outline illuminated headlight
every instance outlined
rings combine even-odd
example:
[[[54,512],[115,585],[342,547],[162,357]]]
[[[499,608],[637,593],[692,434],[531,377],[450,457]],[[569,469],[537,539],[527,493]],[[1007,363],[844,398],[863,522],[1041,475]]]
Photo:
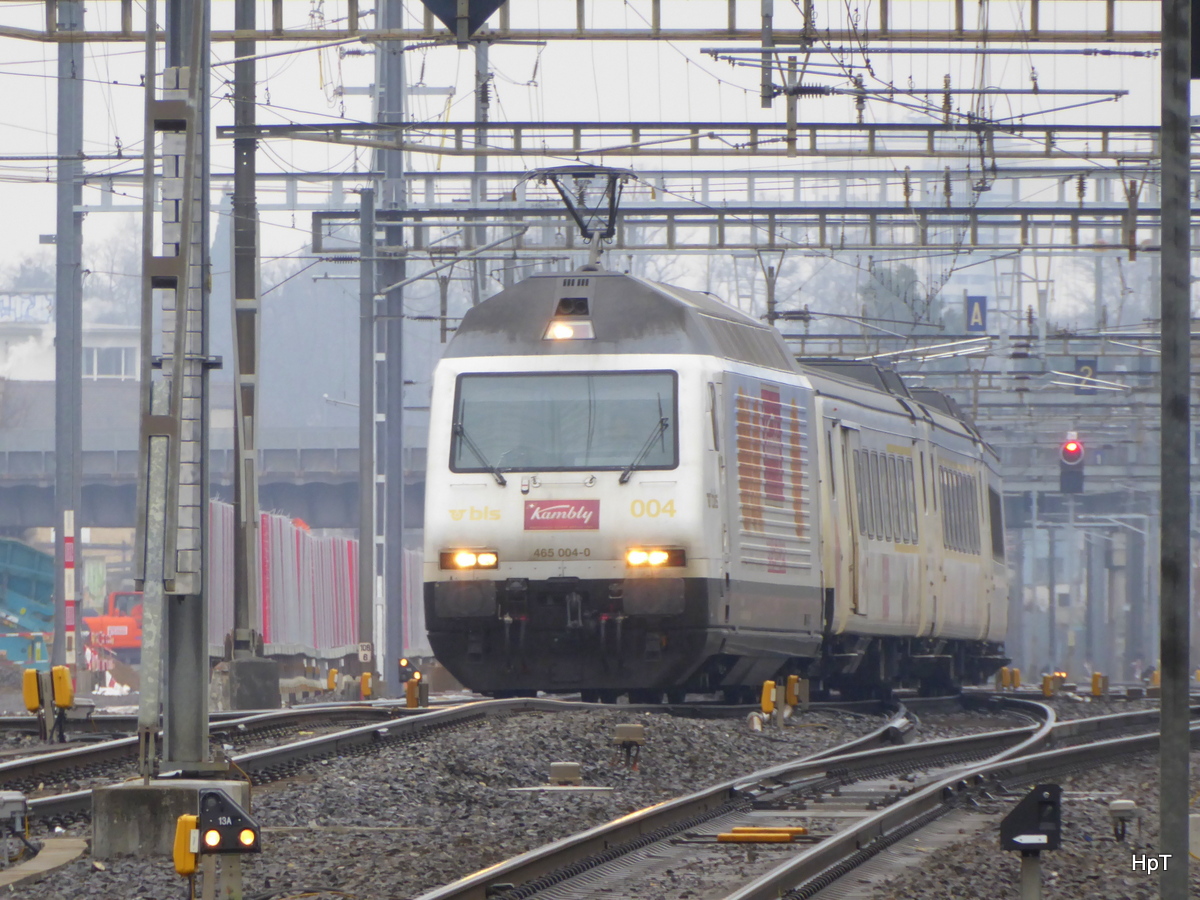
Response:
[[[595,334],[592,321],[576,319],[572,320],[558,319],[551,319],[543,338],[549,340],[568,340],[595,339]]]
[[[487,550],[451,550],[439,552],[439,568],[446,569],[496,568],[498,564],[498,555],[495,551]]]
[[[682,567],[686,565],[686,552],[682,549],[660,548],[630,548],[626,554],[626,562],[629,567]]]

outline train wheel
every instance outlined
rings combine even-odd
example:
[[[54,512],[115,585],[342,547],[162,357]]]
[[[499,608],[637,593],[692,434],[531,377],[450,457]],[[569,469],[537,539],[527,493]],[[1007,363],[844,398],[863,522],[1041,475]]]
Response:
[[[629,700],[630,704],[657,704],[661,702],[663,692],[649,689],[637,689],[628,691]]]
[[[601,702],[600,693],[598,690],[585,690],[581,692],[581,698],[582,702],[591,703],[597,703]]]
[[[667,703],[677,705],[684,703],[686,698],[686,692],[682,690],[667,691]]]

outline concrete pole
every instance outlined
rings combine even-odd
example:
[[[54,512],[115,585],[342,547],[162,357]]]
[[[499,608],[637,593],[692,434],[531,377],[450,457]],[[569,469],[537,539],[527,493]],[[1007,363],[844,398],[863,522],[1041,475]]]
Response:
[[[1025,630],[1023,621],[1025,580],[1024,575],[1025,556],[1024,529],[1014,543],[1014,553],[1010,565],[1011,578],[1009,588],[1008,626],[1006,637],[1007,650],[1012,659],[1012,665],[1019,668],[1027,663],[1022,651]]]
[[[199,563],[197,572],[179,570],[184,551],[166,563],[176,586],[164,604],[165,690],[163,718],[163,755],[165,768],[175,766],[186,772],[211,771],[208,726],[209,689],[207,606],[203,574],[207,538],[209,482],[208,385],[210,263],[209,254],[209,185],[208,98],[209,0],[170,0],[167,6],[167,66],[191,66],[191,80],[199,85],[195,123],[198,153],[196,194],[198,213],[190,238],[192,255],[188,276],[176,295],[175,345],[182,348],[180,371],[171,371],[172,386],[183,431],[195,423],[198,461],[198,517],[195,546],[185,554]],[[182,532],[183,501],[167,511],[169,549],[176,548],[172,536]],[[198,336],[179,312],[195,309],[192,298],[197,297],[200,325]],[[199,376],[196,386],[199,415],[188,414],[194,376]],[[184,487],[168,482],[168,497],[180,497]],[[181,447],[187,437],[175,442]]]
[[[374,345],[376,266],[375,227],[375,193],[372,188],[361,191],[360,226],[359,450],[360,508],[359,512],[358,639],[360,643],[372,642],[375,574],[375,504],[374,425],[375,413],[374,390]]]
[[[774,58],[773,52],[762,52],[761,57],[761,71],[760,94],[761,108],[766,109],[771,108],[773,102],[772,87],[772,77]],[[762,24],[761,41],[764,49],[774,47],[773,24],[773,17],[774,5],[773,0],[761,0],[761,12]]]
[[[480,41],[475,44],[475,120],[478,125],[486,126],[490,119],[489,42]],[[475,176],[472,181],[472,206],[481,206],[486,194],[486,180],[484,176],[488,169],[488,156],[482,153],[474,157],[474,168]],[[479,305],[486,292],[486,261],[478,259],[471,261],[472,283],[472,305]],[[481,246],[487,242],[487,231],[485,225],[473,229],[473,236],[467,246]],[[486,127],[476,128],[476,143],[481,147],[488,143],[488,132]]]
[[[78,210],[82,203],[83,61],[83,43],[61,42],[58,47],[56,232],[55,505],[56,601],[51,663],[75,666],[76,647],[67,648],[67,633],[75,631],[78,614],[78,589],[73,570],[66,569],[68,551],[74,556],[74,543],[68,544],[68,522],[74,532],[74,519],[81,506],[82,380],[82,215]],[[83,31],[84,6],[79,0],[59,2],[57,27],[61,31]]]
[[[233,313],[235,398],[233,498],[235,509],[233,658],[245,658],[255,655],[250,633],[255,624],[251,612],[259,595],[256,556],[259,519],[257,486],[256,429],[259,347],[259,314],[258,225],[255,186],[257,140],[252,137],[234,138],[234,188],[232,205],[233,265]],[[239,40],[234,43],[234,110],[235,126],[252,127],[255,123],[256,71],[255,40]],[[252,33],[256,22],[255,0],[237,0],[235,7],[235,30]]]
[[[383,595],[384,607],[382,643],[388,658],[378,660],[378,668],[390,695],[399,696],[402,689],[396,662],[404,653],[404,498],[404,333],[403,288],[395,288],[383,297],[384,326],[382,335],[384,362],[377,371],[380,388],[379,402],[384,414],[378,460],[383,474],[382,496],[378,497],[377,534],[382,536]],[[380,43],[377,74],[379,89],[378,117],[381,122],[400,123],[405,121],[407,88],[404,53],[400,42]],[[407,208],[405,155],[400,151],[382,151],[378,166],[383,173],[382,208],[392,210]],[[379,265],[381,283],[390,286],[406,279],[406,262],[390,250],[382,253]],[[403,0],[383,0],[384,28],[400,28],[402,24]],[[385,244],[390,248],[404,245],[403,227],[393,223],[385,228]]]
[[[1047,525],[1048,545],[1047,565],[1048,605],[1047,662],[1052,672],[1057,670],[1058,663],[1057,656],[1056,614],[1057,600],[1056,545],[1056,531],[1053,525]]]
[[[1143,672],[1154,662],[1146,657],[1145,617],[1146,613],[1146,576],[1145,535],[1137,531],[1129,531],[1126,542],[1126,563],[1125,568],[1127,612],[1126,621],[1125,673],[1132,677],[1133,661],[1141,659]]]
[[[1188,660],[1190,637],[1189,597],[1190,565],[1190,491],[1179,488],[1190,484],[1190,388],[1191,272],[1190,101],[1191,29],[1189,0],[1162,0],[1161,105],[1162,201],[1161,372],[1160,661],[1162,678],[1160,764],[1160,852],[1171,856],[1160,877],[1161,900],[1185,900],[1189,893],[1189,754],[1190,750]]]

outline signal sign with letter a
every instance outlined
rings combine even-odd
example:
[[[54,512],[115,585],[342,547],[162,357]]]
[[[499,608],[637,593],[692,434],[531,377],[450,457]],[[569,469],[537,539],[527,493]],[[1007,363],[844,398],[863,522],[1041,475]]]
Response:
[[[987,333],[987,296],[965,296],[965,329],[967,333]]]

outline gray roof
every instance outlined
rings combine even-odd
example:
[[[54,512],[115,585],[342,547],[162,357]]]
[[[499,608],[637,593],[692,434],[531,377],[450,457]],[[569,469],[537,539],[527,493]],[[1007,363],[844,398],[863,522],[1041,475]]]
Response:
[[[499,356],[569,356],[608,353],[695,354],[725,357],[788,372],[799,370],[782,339],[775,330],[705,294],[609,271],[581,269],[574,272],[536,275],[468,310],[446,350],[445,357]],[[553,340],[543,339],[561,300],[568,298],[587,299],[588,316],[570,317],[570,321],[591,321],[595,339]]]

